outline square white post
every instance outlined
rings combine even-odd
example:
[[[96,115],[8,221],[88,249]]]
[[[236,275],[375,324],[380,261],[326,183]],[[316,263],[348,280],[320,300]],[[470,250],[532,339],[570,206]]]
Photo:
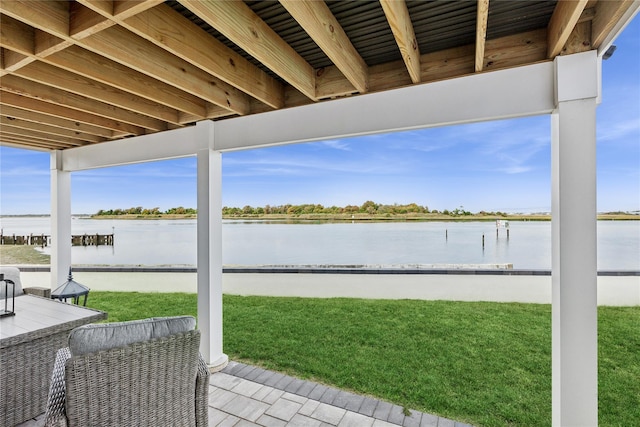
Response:
[[[554,426],[597,426],[598,420],[597,350],[597,262],[596,239],[597,218],[596,195],[596,111],[599,82],[598,60],[594,51],[556,58],[556,94],[557,108],[552,115],[552,421]]]
[[[52,151],[50,159],[51,211],[51,272],[50,274],[52,290],[65,282],[68,275],[68,270],[71,265],[71,173],[62,169],[62,151]]]
[[[197,244],[198,252],[197,256],[198,326],[202,333],[201,338],[200,351],[212,370],[222,369],[228,363],[228,357],[223,353],[222,274],[222,172],[221,153],[213,150],[213,122],[206,121],[196,124],[196,138],[204,140],[209,148],[202,149],[197,152]]]

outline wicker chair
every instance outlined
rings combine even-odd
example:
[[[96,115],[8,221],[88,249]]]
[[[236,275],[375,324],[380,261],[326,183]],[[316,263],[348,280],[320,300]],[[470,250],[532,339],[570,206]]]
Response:
[[[45,426],[208,426],[208,399],[209,369],[199,353],[200,331],[188,330],[142,341],[76,355],[70,337],[70,347],[58,351],[53,371],[45,419]],[[123,322],[119,325],[126,325],[132,322]],[[108,330],[106,336],[114,333]]]

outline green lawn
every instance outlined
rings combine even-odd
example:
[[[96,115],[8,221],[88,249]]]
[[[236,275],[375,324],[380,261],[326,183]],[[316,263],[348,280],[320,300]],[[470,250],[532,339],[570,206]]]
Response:
[[[224,349],[231,359],[246,362],[387,400],[397,404],[480,426],[542,426],[551,424],[551,314],[550,305],[377,300],[244,297],[225,295],[224,300]],[[601,426],[640,426],[640,307],[623,308],[601,307],[599,311],[599,422]],[[91,292],[88,305],[109,312],[109,321],[183,314],[196,314],[196,295],[185,294]]]

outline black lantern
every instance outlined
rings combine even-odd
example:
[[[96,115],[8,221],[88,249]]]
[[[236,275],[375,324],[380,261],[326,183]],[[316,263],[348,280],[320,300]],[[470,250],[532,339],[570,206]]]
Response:
[[[0,272],[0,282],[4,282],[4,308],[0,308],[0,317],[11,316],[15,315],[15,283],[11,280],[4,278],[4,274]]]
[[[68,280],[63,284],[51,292],[51,299],[57,299],[66,301],[68,298],[72,298],[73,304],[79,304],[80,297],[84,295],[84,300],[83,305],[87,306],[86,305],[88,294],[91,289],[73,280],[71,267],[70,266]]]

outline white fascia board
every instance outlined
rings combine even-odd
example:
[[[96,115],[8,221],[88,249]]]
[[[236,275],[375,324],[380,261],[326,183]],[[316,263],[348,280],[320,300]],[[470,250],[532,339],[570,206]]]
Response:
[[[205,120],[194,126],[109,142],[69,149],[62,152],[62,171],[75,171],[192,156],[202,149],[214,149],[221,152],[320,140],[484,121],[551,113],[554,109],[554,63],[550,62],[479,74],[381,92],[213,122]]]
[[[479,74],[370,94],[220,121],[215,123],[215,149],[219,151],[230,151],[269,146],[396,131],[552,113],[554,106],[554,67],[552,61],[532,65]]]
[[[198,137],[195,125],[183,128],[92,145],[73,148],[62,151],[62,170],[69,171],[76,171],[129,164],[139,163],[183,157],[194,156],[207,142]]]

